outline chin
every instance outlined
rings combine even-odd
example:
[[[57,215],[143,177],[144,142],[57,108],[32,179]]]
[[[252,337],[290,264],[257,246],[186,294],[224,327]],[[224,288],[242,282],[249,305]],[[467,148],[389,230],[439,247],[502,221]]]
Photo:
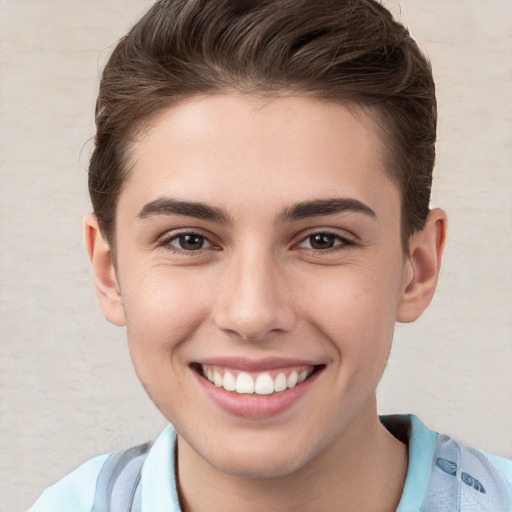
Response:
[[[277,447],[273,442],[266,445],[259,443],[252,443],[243,447],[231,445],[228,450],[224,445],[220,452],[204,457],[210,464],[222,472],[236,477],[253,479],[285,477],[295,472],[307,464],[309,460],[308,454],[297,446],[292,446],[288,443],[280,443]]]
[[[240,455],[238,455],[237,460],[224,460],[219,462],[217,469],[229,475],[241,478],[254,479],[280,478],[285,477],[299,470],[303,465],[300,461],[278,458],[267,459],[265,460],[261,459],[257,460],[251,459],[240,460]]]

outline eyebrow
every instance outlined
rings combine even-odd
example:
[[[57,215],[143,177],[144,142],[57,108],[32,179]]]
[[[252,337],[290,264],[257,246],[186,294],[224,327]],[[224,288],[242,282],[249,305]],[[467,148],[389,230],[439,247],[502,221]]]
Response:
[[[232,224],[232,219],[224,210],[199,202],[177,200],[170,198],[159,198],[146,204],[136,216],[141,220],[152,216],[165,215],[180,215],[227,224]],[[351,198],[332,198],[330,199],[319,199],[301,202],[287,208],[280,214],[280,218],[283,222],[306,218],[350,212],[361,213],[375,219],[376,214],[369,206],[358,200]]]
[[[334,198],[328,199],[305,201],[291,206],[285,209],[281,215],[282,221],[298,220],[303,218],[328,215],[332,215],[340,213],[351,212],[360,213],[376,219],[376,212],[359,200],[351,198]]]
[[[137,215],[137,218],[144,219],[152,216],[163,215],[179,215],[192,217],[204,220],[210,220],[216,222],[227,224],[232,222],[228,214],[219,208],[213,207],[201,202],[182,201],[169,198],[160,198],[146,204]]]

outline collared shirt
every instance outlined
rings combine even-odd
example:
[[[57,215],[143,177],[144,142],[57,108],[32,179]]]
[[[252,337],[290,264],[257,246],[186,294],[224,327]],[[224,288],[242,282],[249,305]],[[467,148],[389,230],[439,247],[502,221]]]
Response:
[[[407,444],[409,456],[407,475],[401,499],[396,512],[473,512],[477,511],[496,512],[512,512],[512,460],[492,455],[456,442],[447,436],[443,436],[431,431],[414,415],[380,417],[381,421],[393,435]],[[180,512],[175,473],[176,431],[169,425],[160,435],[150,449],[142,469],[140,484],[141,488],[141,512]],[[94,512],[93,505],[99,472],[111,454],[105,454],[90,460],[46,490],[28,512]]]

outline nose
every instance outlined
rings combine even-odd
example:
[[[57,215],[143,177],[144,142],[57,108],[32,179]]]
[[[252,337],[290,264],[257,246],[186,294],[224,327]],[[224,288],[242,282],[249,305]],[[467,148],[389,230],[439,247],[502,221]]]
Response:
[[[261,341],[269,340],[279,333],[290,331],[295,323],[295,317],[285,273],[272,256],[262,254],[263,251],[255,251],[251,254],[234,255],[222,271],[221,279],[222,283],[218,290],[214,312],[215,322],[218,328],[230,334],[234,334],[242,340]]]

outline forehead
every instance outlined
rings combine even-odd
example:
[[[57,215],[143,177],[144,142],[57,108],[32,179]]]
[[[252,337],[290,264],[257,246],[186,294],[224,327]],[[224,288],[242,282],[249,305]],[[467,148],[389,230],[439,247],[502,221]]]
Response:
[[[144,203],[165,195],[186,200],[194,199],[237,212],[249,210],[253,206],[260,214],[276,205],[326,197],[350,197],[376,206],[390,199],[398,204],[398,193],[384,168],[384,146],[373,118],[363,110],[301,96],[283,96],[272,98],[224,94],[194,97],[160,113],[140,136],[132,151],[130,175],[119,202],[137,202],[142,209]],[[384,190],[390,196],[384,199]]]

